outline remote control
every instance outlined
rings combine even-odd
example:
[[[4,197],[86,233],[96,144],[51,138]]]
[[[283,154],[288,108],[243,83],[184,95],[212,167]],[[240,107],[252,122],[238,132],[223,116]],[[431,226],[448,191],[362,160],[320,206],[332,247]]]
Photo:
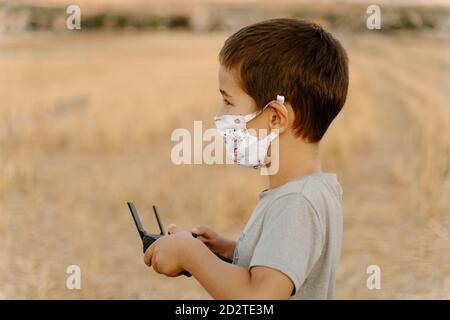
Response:
[[[143,245],[143,252],[145,253],[149,246],[159,238],[165,234],[156,206],[153,205],[153,210],[160,230],[160,234],[152,234],[145,231],[141,223],[139,216],[135,207],[132,202],[127,202],[127,204],[131,213],[139,234],[141,238]],[[232,260],[222,256],[218,255],[217,256],[224,261],[231,263]],[[184,270],[181,273],[181,274],[191,278],[191,275],[188,271]],[[197,235],[192,233],[193,237],[197,237]]]

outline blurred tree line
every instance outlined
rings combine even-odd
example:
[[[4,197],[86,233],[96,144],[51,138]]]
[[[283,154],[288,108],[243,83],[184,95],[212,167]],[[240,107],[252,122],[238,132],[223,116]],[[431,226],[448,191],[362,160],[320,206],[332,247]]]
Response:
[[[136,6],[125,9],[81,7],[81,23],[82,29],[94,30],[107,29],[165,30],[178,29],[193,31],[233,30],[243,25],[273,17],[281,17],[304,18],[317,22],[329,28],[352,32],[362,32],[367,31],[366,20],[369,15],[366,11],[367,6],[359,4],[313,4],[292,4],[277,6],[264,3],[257,7],[246,3],[236,4],[215,3],[211,4],[176,6],[165,6],[162,11],[156,4],[142,8]],[[64,30],[67,16],[65,5],[38,5],[6,3],[0,3],[0,33],[42,30]],[[446,32],[450,31],[450,8],[435,6],[382,6],[382,31],[409,30],[440,30]]]

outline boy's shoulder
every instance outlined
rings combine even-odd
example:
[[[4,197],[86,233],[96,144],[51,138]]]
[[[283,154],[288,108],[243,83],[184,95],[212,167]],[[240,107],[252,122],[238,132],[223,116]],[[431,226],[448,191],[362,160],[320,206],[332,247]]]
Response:
[[[330,216],[340,216],[342,209],[342,189],[337,179],[336,173],[329,173],[319,172],[292,180],[277,188],[265,190],[260,193],[261,208],[264,213],[265,218],[269,220],[283,215],[285,219],[297,219],[302,218],[301,215],[310,212],[325,229]]]

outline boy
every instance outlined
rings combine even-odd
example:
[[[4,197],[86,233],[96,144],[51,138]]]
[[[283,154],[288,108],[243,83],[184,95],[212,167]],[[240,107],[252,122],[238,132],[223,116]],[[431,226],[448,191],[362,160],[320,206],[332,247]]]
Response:
[[[279,140],[279,166],[276,172],[268,176],[269,188],[260,193],[259,202],[237,242],[226,239],[207,227],[201,226],[191,229],[198,237],[173,225],[169,229],[170,235],[158,239],[145,253],[145,263],[157,272],[170,276],[177,276],[183,269],[189,271],[214,299],[332,299],[341,247],[342,229],[341,188],[334,174],[321,172],[319,153],[319,142],[332,121],[344,105],[348,87],[348,59],[345,51],[337,40],[317,25],[295,19],[273,19],[245,27],[227,39],[220,53],[219,84],[224,101],[215,120],[220,133],[226,138],[226,147],[233,141],[233,148],[227,148],[235,162],[250,167],[271,167],[268,147],[272,141]],[[252,152],[247,145],[253,141],[264,151],[253,155],[252,159],[242,156],[242,152]],[[264,138],[248,134],[249,129],[266,129],[270,134]],[[233,264],[222,261],[215,253],[233,259]]]

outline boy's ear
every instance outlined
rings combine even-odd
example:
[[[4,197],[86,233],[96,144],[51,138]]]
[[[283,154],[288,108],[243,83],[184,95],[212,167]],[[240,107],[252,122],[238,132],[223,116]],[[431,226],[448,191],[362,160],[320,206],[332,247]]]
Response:
[[[276,102],[274,101],[275,102],[271,102],[268,108],[269,110],[269,128],[272,129],[278,129],[280,134],[284,132],[288,129],[289,125],[288,113],[287,108],[291,108],[290,107],[287,102],[284,104],[286,108],[285,108]]]

